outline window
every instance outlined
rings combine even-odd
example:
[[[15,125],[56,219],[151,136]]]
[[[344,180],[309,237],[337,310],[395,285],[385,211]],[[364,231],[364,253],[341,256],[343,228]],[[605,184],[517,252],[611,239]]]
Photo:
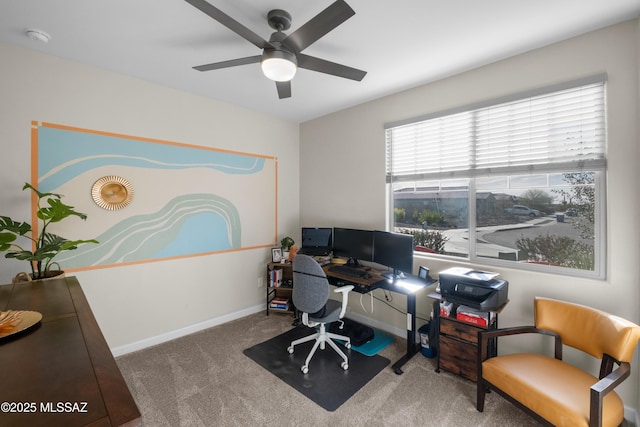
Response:
[[[386,180],[389,193],[389,229],[414,235],[416,250],[464,258],[483,263],[515,266],[527,269],[542,269],[589,277],[604,277],[605,130],[604,75],[511,98],[446,112],[386,126]]]

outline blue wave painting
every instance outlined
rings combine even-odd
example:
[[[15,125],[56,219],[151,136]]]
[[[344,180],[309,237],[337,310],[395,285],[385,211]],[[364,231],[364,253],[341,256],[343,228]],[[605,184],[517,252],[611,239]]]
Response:
[[[39,187],[46,190],[55,188],[85,172],[105,165],[174,170],[194,168],[209,168],[231,174],[251,174],[260,171],[264,166],[265,158],[222,151],[195,149],[177,145],[158,144],[150,150],[150,143],[134,139],[118,138],[108,135],[92,133],[74,132],[64,129],[40,127],[38,131],[39,144],[38,149],[38,165]]]
[[[80,270],[84,268],[150,261],[249,248],[271,246],[276,235],[276,160],[270,157],[111,134],[40,123],[37,128],[37,161],[38,187],[40,191],[64,194],[64,202],[75,206],[88,215],[87,220],[71,229],[62,223],[56,225],[52,232],[73,239],[96,239],[100,243],[80,245],[78,249],[61,253],[53,259],[64,269]],[[93,183],[105,174],[128,177],[134,185],[134,198],[130,205],[118,211],[105,210],[93,203],[90,193]]]
[[[55,260],[68,268],[140,261],[155,258],[162,258],[227,250],[240,247],[241,229],[237,209],[227,201],[208,194],[185,195],[173,200],[160,211],[152,214],[135,216],[126,219],[97,237],[100,245],[84,245],[75,250],[58,255]]]

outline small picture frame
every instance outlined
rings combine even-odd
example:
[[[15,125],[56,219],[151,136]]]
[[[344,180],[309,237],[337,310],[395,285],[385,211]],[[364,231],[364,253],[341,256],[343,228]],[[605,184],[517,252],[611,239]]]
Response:
[[[277,263],[281,263],[283,258],[282,257],[282,249],[280,248],[272,248],[272,262]]]
[[[425,281],[428,279],[429,275],[429,269],[423,266],[421,266],[419,267],[418,276],[419,278],[425,280]]]

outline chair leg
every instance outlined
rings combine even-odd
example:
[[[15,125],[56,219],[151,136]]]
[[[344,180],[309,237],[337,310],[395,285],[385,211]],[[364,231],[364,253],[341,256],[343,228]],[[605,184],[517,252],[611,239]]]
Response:
[[[347,362],[348,364],[348,358],[341,350],[335,342],[329,337],[327,337],[327,341],[332,348],[333,348],[335,352],[339,354],[346,364]]]
[[[315,340],[314,344],[306,359],[304,364],[301,369],[303,373],[307,374],[309,364],[318,347],[323,351],[325,348],[325,343],[328,343],[333,349],[344,361],[340,364],[344,370],[348,370],[348,358],[333,340],[334,339],[344,341],[347,348],[351,348],[350,338],[345,336],[327,332],[326,329],[325,324],[320,324],[319,331],[314,334],[292,341],[287,350],[291,355],[294,351],[294,347],[299,344]]]
[[[487,391],[487,387],[484,382],[480,377],[477,381],[477,400],[476,405],[477,411],[482,412],[483,412],[486,392]]]
[[[322,337],[318,337],[307,357],[304,365],[302,369],[305,374],[307,370],[308,372],[308,367],[310,362],[318,347],[321,343],[323,341]]]
[[[323,339],[327,336],[326,325],[323,323],[321,323],[319,327],[320,344],[320,348],[321,350],[325,350],[325,341],[327,340]]]
[[[351,348],[350,338],[346,336],[341,335],[329,332],[325,334],[330,338],[336,340],[343,341],[346,348]]]
[[[291,342],[289,348],[291,353],[293,349],[293,347],[294,347],[299,344],[314,340],[317,340],[320,335],[320,333],[316,333],[311,335],[295,340]]]

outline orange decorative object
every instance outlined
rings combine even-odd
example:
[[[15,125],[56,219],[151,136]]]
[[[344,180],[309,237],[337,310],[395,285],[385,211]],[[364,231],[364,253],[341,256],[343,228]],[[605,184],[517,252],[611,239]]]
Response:
[[[292,245],[289,250],[289,261],[292,262],[293,262],[293,260],[297,254],[299,250],[297,246],[293,245]]]

